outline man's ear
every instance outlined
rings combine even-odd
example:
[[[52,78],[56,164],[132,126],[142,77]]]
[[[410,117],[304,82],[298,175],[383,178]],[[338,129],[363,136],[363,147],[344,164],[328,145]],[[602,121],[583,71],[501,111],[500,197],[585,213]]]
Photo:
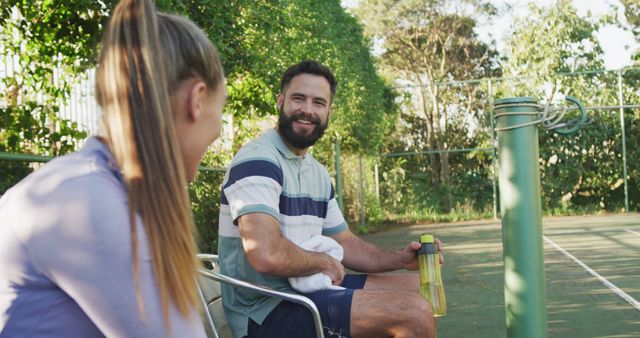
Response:
[[[283,93],[279,93],[276,98],[277,100],[277,106],[278,110],[280,110],[280,106],[281,108],[284,102],[284,95]]]
[[[196,121],[199,118],[206,103],[207,85],[202,81],[198,81],[194,83],[189,91],[189,95],[187,100],[188,116],[189,120],[192,122]]]

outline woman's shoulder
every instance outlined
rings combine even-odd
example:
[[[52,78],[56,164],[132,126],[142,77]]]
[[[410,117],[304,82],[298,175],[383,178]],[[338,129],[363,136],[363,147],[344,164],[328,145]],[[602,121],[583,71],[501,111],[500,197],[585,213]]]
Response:
[[[26,241],[40,234],[63,235],[65,230],[83,231],[89,229],[93,231],[102,224],[117,219],[127,220],[127,194],[124,186],[109,165],[109,158],[99,151],[92,151],[89,144],[79,152],[54,159],[30,175],[7,192],[0,201],[0,209],[2,216],[0,223],[13,229],[20,238]]]
[[[106,147],[101,142],[94,138],[89,138],[84,148],[77,152],[55,158],[35,171],[13,187],[8,192],[8,196],[21,195],[27,198],[41,199],[46,198],[51,198],[55,199],[57,195],[64,194],[68,191],[81,191],[86,190],[95,192],[99,194],[107,193],[111,190],[122,190],[123,186],[111,156]]]

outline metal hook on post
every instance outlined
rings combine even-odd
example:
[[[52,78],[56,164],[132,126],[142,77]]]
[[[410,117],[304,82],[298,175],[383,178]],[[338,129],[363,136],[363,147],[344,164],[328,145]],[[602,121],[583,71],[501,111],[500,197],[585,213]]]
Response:
[[[552,130],[557,133],[563,135],[569,135],[574,133],[578,131],[583,125],[591,123],[588,119],[585,109],[581,102],[577,98],[570,96],[566,96],[565,100],[570,102],[577,106],[580,113],[579,118],[566,122],[560,122],[560,119],[546,128]]]

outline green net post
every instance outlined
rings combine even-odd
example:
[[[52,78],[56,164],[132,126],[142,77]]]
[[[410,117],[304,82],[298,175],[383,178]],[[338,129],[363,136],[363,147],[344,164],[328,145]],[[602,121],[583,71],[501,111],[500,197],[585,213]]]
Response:
[[[498,144],[500,204],[502,220],[504,267],[505,309],[507,332],[508,338],[544,338],[548,337],[542,237],[541,202],[539,164],[538,123],[533,122],[537,119],[537,100],[530,97],[514,97],[495,101],[496,125]]]

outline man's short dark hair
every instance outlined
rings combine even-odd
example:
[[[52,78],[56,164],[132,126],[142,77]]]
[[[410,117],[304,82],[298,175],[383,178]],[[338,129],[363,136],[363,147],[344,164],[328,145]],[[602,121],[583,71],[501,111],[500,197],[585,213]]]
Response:
[[[310,74],[324,77],[330,83],[331,99],[333,99],[335,95],[337,86],[337,80],[329,68],[314,60],[305,60],[288,68],[284,73],[281,80],[281,91],[283,94],[294,77],[301,74]]]

